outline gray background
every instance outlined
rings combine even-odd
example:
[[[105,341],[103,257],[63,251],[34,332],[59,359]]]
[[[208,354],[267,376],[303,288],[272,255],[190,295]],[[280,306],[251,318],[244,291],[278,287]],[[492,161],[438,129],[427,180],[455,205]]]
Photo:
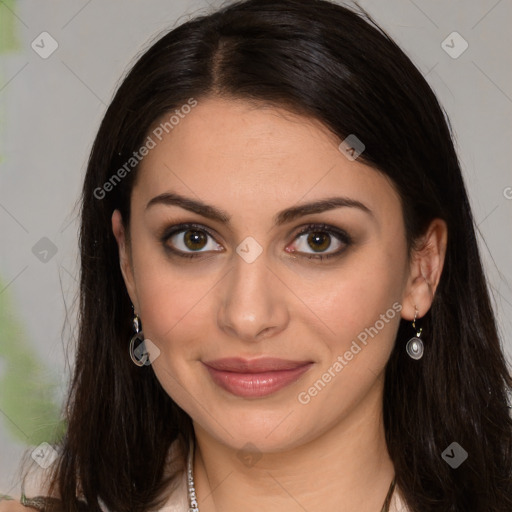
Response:
[[[0,56],[0,99],[4,124],[0,146],[3,161],[0,167],[0,272],[11,297],[25,327],[34,353],[61,383],[59,396],[63,396],[69,375],[64,349],[73,333],[75,315],[73,300],[77,287],[77,211],[73,207],[79,194],[92,141],[119,79],[144,45],[161,30],[171,28],[201,10],[209,10],[221,3],[200,1],[154,0],[148,2],[101,0],[83,2],[39,1],[19,1],[14,10],[0,0],[0,17],[15,17],[16,29],[21,45],[18,51]],[[491,286],[508,360],[512,362],[512,259],[512,184],[511,170],[512,68],[510,60],[512,8],[511,0],[431,0],[361,0],[360,4],[390,33],[423,73],[443,104],[450,118],[480,237],[482,253]],[[26,443],[14,442],[6,432],[7,415],[0,410],[0,492],[8,492],[18,485],[16,470]],[[48,59],[42,59],[31,47],[31,42],[44,31],[48,31],[60,46]],[[456,59],[449,56],[440,44],[455,30],[469,43],[468,49]],[[56,245],[57,253],[47,262],[39,261],[31,249],[42,237],[47,237]],[[67,311],[68,321],[63,330]]]

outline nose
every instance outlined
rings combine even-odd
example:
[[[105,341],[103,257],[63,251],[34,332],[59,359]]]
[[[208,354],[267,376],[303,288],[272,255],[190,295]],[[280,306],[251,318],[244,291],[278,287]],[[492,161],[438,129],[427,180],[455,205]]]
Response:
[[[256,260],[249,263],[237,255],[234,258],[233,266],[223,281],[220,291],[221,295],[219,300],[218,321],[219,327],[232,337],[248,342],[255,342],[278,334],[286,328],[289,322],[288,299],[289,290],[279,278],[275,271],[268,266],[268,262],[263,252]]]

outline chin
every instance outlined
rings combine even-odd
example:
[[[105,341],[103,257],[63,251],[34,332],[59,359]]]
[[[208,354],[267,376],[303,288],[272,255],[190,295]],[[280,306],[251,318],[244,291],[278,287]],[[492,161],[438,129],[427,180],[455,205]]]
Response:
[[[307,424],[307,418],[302,418],[290,407],[268,411],[258,408],[247,409],[233,408],[225,411],[221,408],[216,409],[218,418],[222,418],[219,422],[213,421],[211,416],[201,413],[200,428],[221,443],[238,451],[249,444],[254,451],[270,453],[283,451],[294,448],[307,438],[313,435],[312,431],[308,436],[309,428]],[[315,426],[311,424],[311,430],[315,430]]]

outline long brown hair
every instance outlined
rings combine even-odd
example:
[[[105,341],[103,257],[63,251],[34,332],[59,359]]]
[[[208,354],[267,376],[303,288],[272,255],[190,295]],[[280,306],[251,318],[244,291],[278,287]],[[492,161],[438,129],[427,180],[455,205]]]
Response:
[[[409,250],[433,218],[443,218],[448,226],[448,245],[443,273],[431,309],[421,320],[426,351],[422,359],[414,362],[406,356],[405,343],[413,333],[409,323],[402,321],[385,374],[384,415],[388,449],[395,468],[397,483],[408,506],[415,512],[504,512],[512,510],[512,422],[506,398],[512,383],[500,343],[475,235],[474,222],[447,118],[430,87],[406,55],[370,17],[324,0],[250,0],[231,4],[211,14],[199,16],[160,36],[139,58],[120,85],[102,121],[90,155],[82,193],[80,241],[81,261],[79,335],[74,374],[67,407],[67,428],[53,482],[67,511],[79,510],[76,489],[81,489],[90,511],[99,511],[99,500],[114,512],[142,511],[162,504],[162,493],[175,476],[164,477],[167,448],[177,439],[184,448],[193,431],[190,418],[164,391],[150,367],[137,368],[129,358],[127,346],[132,333],[132,307],[120,272],[117,244],[110,227],[113,209],[119,209],[128,229],[130,216],[130,195],[137,172],[137,165],[118,181],[112,177],[143,144],[153,123],[165,113],[171,113],[193,98],[198,101],[210,95],[261,101],[318,119],[342,139],[353,133],[367,146],[360,159],[391,178],[401,196]],[[440,455],[454,440],[468,452],[468,459],[453,470]]]

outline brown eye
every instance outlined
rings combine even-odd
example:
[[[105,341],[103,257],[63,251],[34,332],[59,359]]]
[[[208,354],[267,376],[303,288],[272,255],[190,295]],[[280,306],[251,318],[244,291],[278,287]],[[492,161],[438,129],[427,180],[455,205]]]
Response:
[[[195,251],[203,248],[207,240],[207,236],[203,232],[196,230],[188,230],[184,231],[185,235],[183,241],[186,247],[190,249]]]
[[[161,237],[161,241],[165,249],[175,255],[192,258],[213,251],[220,252],[221,246],[215,242],[213,235],[206,230],[198,226],[187,224],[183,225],[174,226],[165,232]]]
[[[330,237],[331,236],[324,232],[311,232],[307,238],[307,244],[314,250],[323,251],[329,248],[331,244]]]
[[[324,259],[339,256],[348,246],[352,244],[352,238],[345,232],[335,227],[323,225],[310,225],[305,227],[296,237],[296,248],[292,250],[287,250],[287,252],[293,252],[302,253],[309,259]],[[332,246],[334,240],[335,250],[324,254],[324,252]]]

